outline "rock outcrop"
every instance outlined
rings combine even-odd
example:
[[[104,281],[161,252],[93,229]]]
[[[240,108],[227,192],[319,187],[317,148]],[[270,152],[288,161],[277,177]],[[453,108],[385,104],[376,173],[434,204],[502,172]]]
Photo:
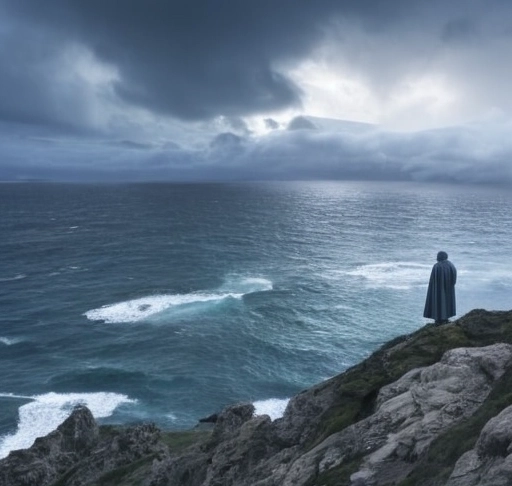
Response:
[[[474,449],[467,452],[458,460],[446,486],[509,486],[512,481],[512,406],[509,406],[486,424],[481,433]]]
[[[95,442],[99,434],[99,429],[90,411],[84,407],[77,407],[70,416],[56,430],[45,437],[36,439],[31,449],[14,451],[5,459],[1,462],[0,473],[0,485],[12,486],[21,485],[41,485],[50,484],[78,462],[82,456],[87,454]]]
[[[159,431],[153,424],[122,428],[98,426],[87,409],[80,407],[54,432],[37,440],[29,450],[13,452],[0,462],[0,486],[345,486],[512,486],[512,312],[491,312],[476,310],[453,323],[439,327],[428,325],[412,334],[394,339],[357,366],[292,398],[283,417],[272,422],[268,416],[255,416],[252,404],[234,404],[214,416],[213,428],[178,432]]]

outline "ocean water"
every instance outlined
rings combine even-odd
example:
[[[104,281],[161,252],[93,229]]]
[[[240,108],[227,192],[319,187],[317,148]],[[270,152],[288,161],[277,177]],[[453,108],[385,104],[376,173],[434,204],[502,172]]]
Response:
[[[13,449],[28,447],[37,436],[46,434],[62,422],[76,403],[86,403],[100,422],[122,424],[151,421],[166,429],[192,428],[199,419],[239,400],[255,402],[257,412],[279,417],[290,396],[361,361],[388,339],[416,330],[427,322],[422,314],[429,274],[438,250],[445,250],[460,272],[457,286],[458,316],[474,308],[512,309],[512,193],[506,189],[403,183],[310,182],[224,184],[138,184],[96,185],[29,183],[0,185],[0,458]]]

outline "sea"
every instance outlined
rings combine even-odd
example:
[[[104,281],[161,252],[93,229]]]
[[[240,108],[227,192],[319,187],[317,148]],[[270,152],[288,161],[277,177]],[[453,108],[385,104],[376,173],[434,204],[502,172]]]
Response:
[[[0,458],[12,450],[29,447],[35,439],[55,429],[78,403],[87,405],[101,424],[132,424],[151,421],[167,431],[193,428],[199,420],[237,402],[253,402],[257,413],[280,417],[290,397],[355,365],[393,337],[415,331],[430,322],[422,317],[428,281],[438,251],[445,250],[458,270],[457,307],[458,317],[473,309],[504,310],[512,309],[512,192],[510,188],[418,183],[323,181],[313,182],[90,184],[38,183],[1,183],[0,192]]]

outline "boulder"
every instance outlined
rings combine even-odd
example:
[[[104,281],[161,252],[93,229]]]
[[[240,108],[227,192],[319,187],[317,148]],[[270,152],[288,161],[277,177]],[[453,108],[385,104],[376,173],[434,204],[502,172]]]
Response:
[[[458,460],[446,486],[512,486],[512,406],[509,406],[496,416],[487,422],[481,432],[475,448],[467,452]]]
[[[451,350],[444,354],[440,362],[428,367],[412,370],[397,381],[382,388],[377,399],[377,407],[374,414],[331,436],[295,461],[286,476],[283,486],[308,484],[316,475],[359,458],[360,466],[351,476],[351,484],[374,486],[392,484],[400,478],[404,479],[426,452],[434,439],[454,425],[474,413],[487,397],[494,383],[512,363],[512,345],[502,343],[481,348],[461,348]]]

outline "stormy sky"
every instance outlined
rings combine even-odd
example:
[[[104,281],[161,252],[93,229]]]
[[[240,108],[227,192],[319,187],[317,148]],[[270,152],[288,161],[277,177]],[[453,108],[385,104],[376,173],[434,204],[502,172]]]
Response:
[[[204,181],[288,179],[370,179],[512,184],[512,3],[508,0],[385,0],[73,0],[0,0],[0,180]]]

